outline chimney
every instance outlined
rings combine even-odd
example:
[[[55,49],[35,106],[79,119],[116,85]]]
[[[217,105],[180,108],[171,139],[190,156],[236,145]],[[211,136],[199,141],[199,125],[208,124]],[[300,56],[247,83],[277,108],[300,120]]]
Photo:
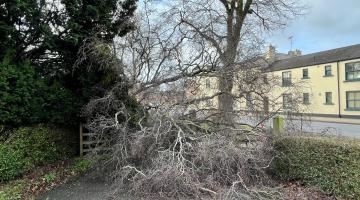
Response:
[[[290,51],[289,50],[288,55],[292,57],[301,56],[302,54],[302,52],[298,49],[293,50],[295,51]]]
[[[270,44],[268,47],[268,49],[266,55],[266,59],[269,63],[273,63],[275,60],[276,55],[276,51],[275,47]]]

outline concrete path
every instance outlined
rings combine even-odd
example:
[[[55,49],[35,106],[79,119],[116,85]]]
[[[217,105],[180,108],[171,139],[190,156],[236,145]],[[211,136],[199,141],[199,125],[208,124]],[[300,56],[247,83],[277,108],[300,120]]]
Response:
[[[58,187],[44,194],[36,199],[43,200],[106,200],[109,193],[110,188],[109,184],[99,178],[94,178],[88,175],[85,175]]]

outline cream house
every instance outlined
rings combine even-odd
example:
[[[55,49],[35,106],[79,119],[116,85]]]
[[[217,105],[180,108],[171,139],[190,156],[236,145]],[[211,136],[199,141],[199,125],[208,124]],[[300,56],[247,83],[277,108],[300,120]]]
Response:
[[[348,122],[355,122],[360,123],[360,44],[351,46],[300,56],[274,61],[270,64],[267,73],[281,77],[281,89],[274,89],[274,96],[279,95],[285,89],[292,86],[295,82],[301,82],[304,87],[302,87],[302,104],[308,108],[305,113],[317,118],[326,118],[331,121]],[[282,102],[286,107],[286,102],[293,94],[283,94]]]
[[[301,51],[297,50],[284,54],[277,53],[274,47],[270,46],[266,55],[267,65],[262,69],[262,73],[269,79],[277,76],[280,83],[276,86],[272,86],[263,103],[263,109],[267,112],[277,112],[281,113],[287,110],[295,99],[300,112],[312,117],[315,120],[329,121],[347,123],[355,123],[360,124],[360,44],[305,55],[301,55]],[[215,77],[205,77],[198,80],[200,86],[198,95],[203,96],[207,96],[215,94],[217,90],[217,82]],[[252,94],[249,92],[240,100],[235,102],[234,108],[238,110],[246,110],[249,106],[249,99],[256,98],[256,94]],[[217,100],[216,98],[211,101],[202,102],[201,106],[211,108],[217,108]],[[272,106],[267,101],[273,102],[278,102]],[[235,93],[240,89],[234,87]]]

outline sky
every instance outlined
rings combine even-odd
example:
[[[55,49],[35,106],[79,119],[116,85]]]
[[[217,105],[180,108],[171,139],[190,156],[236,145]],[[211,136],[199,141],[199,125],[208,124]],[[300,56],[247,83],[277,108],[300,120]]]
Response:
[[[291,43],[288,37],[293,36],[293,49],[300,49],[305,54],[326,50],[347,46],[355,44],[360,44],[360,0],[302,0],[309,8],[307,14],[290,23],[286,29],[275,31],[267,40],[268,43],[274,45],[278,52],[285,53],[291,49]]]

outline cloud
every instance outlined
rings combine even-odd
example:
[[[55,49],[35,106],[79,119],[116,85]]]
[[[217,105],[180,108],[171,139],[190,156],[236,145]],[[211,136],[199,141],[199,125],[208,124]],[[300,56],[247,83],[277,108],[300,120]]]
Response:
[[[284,30],[276,32],[269,37],[268,41],[278,47],[279,51],[286,52],[291,48],[290,42],[287,38],[290,36],[294,36],[293,47],[301,49],[305,53],[315,52],[360,43],[360,0],[301,0],[307,3],[310,7],[308,15],[292,22],[289,27]]]

